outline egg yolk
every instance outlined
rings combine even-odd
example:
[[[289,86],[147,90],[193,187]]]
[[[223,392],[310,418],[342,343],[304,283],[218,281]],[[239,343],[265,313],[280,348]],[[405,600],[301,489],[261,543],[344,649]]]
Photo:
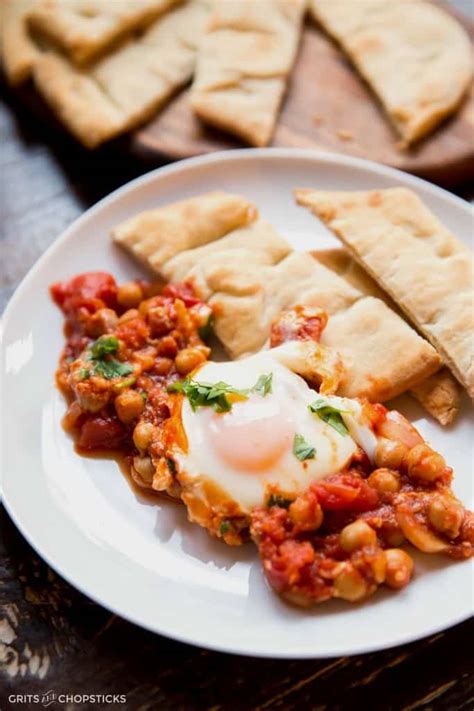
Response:
[[[252,472],[261,472],[271,469],[291,446],[294,435],[294,428],[289,417],[289,413],[283,413],[276,398],[262,398],[258,396],[251,396],[244,402],[235,404],[230,412],[222,414],[216,413],[212,415],[209,430],[210,442],[220,460],[235,469]]]

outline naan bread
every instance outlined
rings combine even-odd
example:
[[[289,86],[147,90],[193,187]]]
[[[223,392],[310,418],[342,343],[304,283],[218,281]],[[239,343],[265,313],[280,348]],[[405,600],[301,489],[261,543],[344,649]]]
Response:
[[[410,392],[431,415],[443,425],[451,424],[459,412],[460,398],[460,388],[448,369],[444,367],[439,371],[411,388]],[[311,253],[318,261],[342,277],[350,284],[365,294],[377,297],[382,300],[394,311],[398,312],[398,308],[393,301],[352,257],[345,249],[336,248],[316,251]]]
[[[472,57],[469,37],[459,23],[437,6],[423,0],[310,0],[310,8],[315,18],[330,35],[334,37],[381,101],[391,121],[406,144],[410,144],[427,134],[446,116],[455,110],[469,85],[472,74]]]
[[[361,192],[329,192],[301,189],[295,192],[297,202],[307,207],[327,225],[346,246],[354,257],[393,299],[415,325],[437,349],[450,369],[473,398],[474,393],[473,335],[474,325],[474,263],[471,251],[447,230],[412,191],[403,188]]]
[[[30,77],[33,64],[39,56],[39,51],[35,43],[28,34],[26,18],[29,11],[34,4],[36,0],[3,0],[0,4],[0,14],[1,60],[8,82],[12,85],[18,85]]]
[[[75,63],[83,63],[89,61],[107,49],[121,37],[147,25],[180,0],[42,0],[34,6],[29,14],[28,21],[31,29],[45,39],[53,43],[72,59]]]
[[[256,146],[264,146],[271,140],[288,79],[297,52],[306,0],[226,0],[214,3],[214,9],[198,55],[196,73],[191,96],[192,109],[204,121],[235,134]]]
[[[45,52],[34,65],[34,77],[36,86],[64,124],[86,147],[93,148],[107,140],[144,122],[156,113],[173,94],[191,78],[194,68],[197,46],[207,20],[208,6],[206,0],[190,0],[185,4],[171,10],[158,20],[139,38],[126,44],[82,71],[65,58],[52,51]]]
[[[379,299],[369,298],[309,255],[293,252],[289,244],[266,222],[256,218],[257,210],[242,198],[221,193],[211,193],[135,216],[113,230],[113,238],[167,281],[191,281],[197,294],[213,307],[215,333],[232,359],[257,351],[266,345],[273,321],[283,309],[298,305],[319,306],[331,316],[321,341],[341,353],[346,371],[339,392],[350,397],[366,397],[374,401],[390,399],[439,369],[442,360],[432,347]]]

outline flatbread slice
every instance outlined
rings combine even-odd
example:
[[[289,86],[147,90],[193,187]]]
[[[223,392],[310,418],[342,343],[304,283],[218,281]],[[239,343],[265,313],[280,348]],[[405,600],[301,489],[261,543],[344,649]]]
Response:
[[[217,240],[232,231],[248,225],[257,219],[258,212],[255,206],[243,197],[219,191],[215,191],[138,214],[116,227],[112,232],[113,240],[129,251],[143,264],[161,275],[165,264],[181,253]]]
[[[173,5],[177,4],[180,0],[115,0],[42,0],[33,6],[28,16],[28,23],[33,31],[54,44],[76,63],[81,64],[89,61],[102,53],[123,36],[146,26]]]
[[[440,369],[441,359],[433,348],[380,300],[369,298],[307,254],[293,252],[289,244],[267,223],[257,218],[256,208],[243,198],[218,192],[196,197],[135,216],[113,230],[113,239],[169,282],[187,281],[192,283],[198,295],[212,306],[214,314],[214,330],[231,358],[237,358],[266,346],[273,321],[283,309],[298,305],[317,306],[327,311],[330,316],[322,341],[342,353],[346,372],[340,391],[344,395],[366,397],[374,401],[389,399]]]
[[[373,401],[388,400],[404,391],[420,380],[436,371],[441,366],[441,359],[431,346],[380,300],[366,297],[306,254],[293,252],[276,264],[269,266],[223,263],[207,270],[207,289],[214,293],[208,300],[215,314],[215,333],[233,359],[261,349],[267,341],[273,321],[283,309],[298,305],[317,306],[327,311],[330,317],[320,342],[337,350],[342,357],[346,373],[338,390],[339,394],[351,397],[365,397]]]
[[[206,300],[210,298],[213,292],[209,284],[210,274],[215,280],[217,270],[226,265],[233,264],[249,264],[266,266],[276,264],[289,255],[292,250],[287,241],[283,239],[269,223],[260,218],[248,225],[234,230],[217,240],[195,248],[183,251],[167,261],[161,268],[161,275],[168,281],[175,282],[192,281],[201,298]]]
[[[470,83],[472,75],[472,55],[469,37],[460,24],[440,8],[430,2],[419,0],[310,0],[310,8],[314,17],[341,46],[380,100],[394,126],[405,144],[411,144],[427,134],[458,106]]]
[[[444,426],[451,424],[459,413],[460,399],[460,389],[458,384],[447,368],[443,367],[439,371],[411,388],[410,393],[418,400],[425,410]],[[345,249],[336,248],[316,251],[311,253],[318,261],[339,275],[364,294],[374,296],[384,301],[392,310],[398,312],[398,308],[392,300],[351,256]]]
[[[36,86],[64,124],[86,147],[92,148],[144,122],[154,115],[176,91],[190,80],[193,72],[198,43],[207,19],[208,7],[206,0],[189,0],[186,4],[171,10],[158,20],[137,40],[131,41],[84,70],[79,69],[68,60],[52,51],[45,52],[34,65],[34,77]]]
[[[199,51],[194,82],[192,87],[191,102],[193,110],[204,121],[235,134],[255,146],[264,146],[271,140],[288,79],[297,52],[306,0],[226,0],[215,3],[208,27]]]
[[[2,0],[0,7],[1,62],[8,81],[13,87],[27,80],[31,75],[32,66],[40,54],[37,46],[28,34],[26,18],[28,13],[37,0]]]
[[[325,192],[299,188],[295,193],[297,202],[307,207],[326,224],[346,246],[354,257],[392,298],[414,324],[438,350],[446,364],[472,397],[474,397],[473,333],[474,325],[474,265],[472,253],[444,227],[413,191],[403,188],[361,192]]]

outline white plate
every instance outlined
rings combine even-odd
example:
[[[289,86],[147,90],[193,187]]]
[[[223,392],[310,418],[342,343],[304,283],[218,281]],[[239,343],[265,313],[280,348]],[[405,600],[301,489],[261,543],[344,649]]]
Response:
[[[139,274],[138,266],[110,243],[109,232],[114,225],[139,211],[218,188],[241,193],[257,204],[263,215],[300,250],[335,244],[334,238],[306,210],[295,206],[291,192],[296,185],[327,189],[364,189],[402,185],[414,188],[441,220],[465,241],[472,230],[469,205],[441,189],[397,171],[350,157],[293,150],[268,149],[234,151],[193,159],[151,172],[110,195],[75,222],[40,259],[13,296],[4,318],[5,356],[3,439],[6,446],[3,485],[4,499],[9,513],[29,542],[54,569],[89,597],[132,622],[175,639],[227,652],[286,658],[325,657],[366,652],[414,640],[465,620],[472,611],[471,563],[454,563],[442,558],[419,558],[415,580],[402,592],[381,591],[363,605],[328,602],[310,612],[293,609],[282,602],[266,586],[253,545],[230,549],[187,522],[184,508],[163,501],[155,505],[136,497],[113,461],[78,457],[59,423],[66,405],[54,386],[54,372],[63,341],[62,316],[49,299],[47,287],[52,282],[86,270],[107,269],[121,281]],[[455,491],[468,504],[472,503],[470,455],[472,440],[467,400],[454,427],[446,430],[426,418],[415,402],[406,397],[396,402],[456,470]]]

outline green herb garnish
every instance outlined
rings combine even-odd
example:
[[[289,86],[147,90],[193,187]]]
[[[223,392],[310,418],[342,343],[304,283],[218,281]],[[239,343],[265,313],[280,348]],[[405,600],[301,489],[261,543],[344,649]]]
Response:
[[[324,399],[317,399],[308,406],[309,410],[315,414],[321,419],[336,430],[340,434],[343,436],[347,435],[349,431],[343,420],[341,413],[347,412],[329,405]]]
[[[168,387],[168,392],[181,392],[187,397],[194,412],[200,407],[210,406],[217,412],[221,413],[231,411],[232,404],[227,395],[236,395],[242,398],[247,398],[247,391],[236,389],[223,382],[219,382],[214,384],[198,382],[187,378],[184,381],[174,383]]]
[[[118,339],[114,336],[101,336],[89,347],[90,353],[90,359],[102,359],[105,355],[110,354],[116,353],[119,347],[119,343]]]
[[[89,353],[87,357],[93,365],[93,374],[107,379],[111,379],[132,374],[134,370],[130,364],[119,361],[109,356],[117,352],[119,345],[118,339],[114,336],[102,336],[89,347]]]
[[[172,475],[175,475],[177,470],[176,469],[176,465],[173,459],[167,457],[166,460],[167,465]]]
[[[272,384],[273,372],[268,374],[263,374],[258,378],[257,383],[253,386],[252,391],[258,393],[264,397],[268,394],[272,392]]]
[[[316,449],[308,444],[302,435],[298,434],[295,434],[293,444],[293,454],[301,461],[303,461],[314,458],[316,453]]]
[[[130,364],[121,362],[114,359],[107,360],[94,360],[94,374],[107,379],[112,379],[118,377],[123,377],[133,372],[133,368]]]
[[[142,398],[143,402],[146,403],[148,399],[148,393],[144,390],[142,390],[138,392]]]
[[[292,502],[291,500],[276,494],[271,494],[267,501],[267,508],[274,507],[274,506],[286,509],[288,509]]]
[[[227,533],[231,530],[231,525],[229,521],[225,520],[224,520],[220,523],[219,530],[220,534],[223,535]]]
[[[86,368],[80,368],[77,373],[77,377],[78,381],[88,380],[91,376],[90,370]]]
[[[135,376],[131,376],[131,377],[124,380],[115,386],[117,388],[121,389],[129,387],[135,383],[136,382],[136,378]],[[118,363],[118,360],[113,362]]]
[[[250,392],[257,392],[263,397],[269,393],[271,393],[272,373],[259,376],[256,385],[249,389],[238,389],[233,387],[222,381],[212,384],[213,383],[200,382],[187,378],[182,381],[175,382],[168,387],[168,392],[176,392],[183,393],[188,399],[194,412],[200,407],[211,407],[218,413],[228,412],[232,409],[233,399],[228,397],[230,395],[235,395],[237,400],[247,399]]]

